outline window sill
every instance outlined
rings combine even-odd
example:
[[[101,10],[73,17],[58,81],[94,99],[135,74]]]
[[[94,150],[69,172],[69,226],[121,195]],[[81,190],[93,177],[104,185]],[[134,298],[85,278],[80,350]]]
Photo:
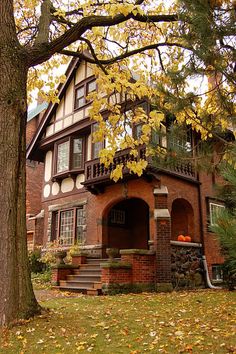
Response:
[[[52,182],[56,182],[60,181],[65,178],[70,178],[75,179],[77,175],[82,173],[84,172],[84,168],[82,168],[80,169],[72,170],[57,174],[55,174],[52,178]]]

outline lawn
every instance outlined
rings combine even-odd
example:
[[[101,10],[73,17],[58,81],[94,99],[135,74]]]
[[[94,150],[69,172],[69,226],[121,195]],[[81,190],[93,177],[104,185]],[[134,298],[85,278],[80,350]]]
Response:
[[[45,300],[41,299],[42,306],[50,308],[50,312],[24,323],[20,324],[9,330],[4,330],[1,334],[0,353],[35,353],[97,353],[109,354],[168,353],[205,353],[209,354],[236,353],[236,292],[206,290],[195,292],[174,292],[170,294],[148,294],[90,297],[82,295],[58,297],[58,293],[50,296]]]

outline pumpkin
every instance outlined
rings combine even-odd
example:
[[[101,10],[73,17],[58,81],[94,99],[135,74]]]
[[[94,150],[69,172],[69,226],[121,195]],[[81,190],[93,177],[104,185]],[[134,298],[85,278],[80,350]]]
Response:
[[[185,236],[183,235],[178,235],[177,240],[183,242],[185,241]]]
[[[191,238],[188,234],[186,237],[185,235],[185,242],[191,242]]]

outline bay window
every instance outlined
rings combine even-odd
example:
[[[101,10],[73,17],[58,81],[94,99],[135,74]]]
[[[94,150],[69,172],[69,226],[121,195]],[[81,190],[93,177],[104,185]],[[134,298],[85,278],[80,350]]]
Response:
[[[83,207],[78,207],[65,210],[60,210],[53,213],[53,217],[51,239],[53,241],[57,240],[60,246],[70,246],[75,244],[79,244],[83,242],[83,237],[84,215],[84,211]]]
[[[56,143],[55,148],[55,157],[56,161],[55,168],[55,174],[59,174],[65,172],[73,170],[82,170],[84,165],[84,139],[80,137],[76,137],[76,138],[71,137],[66,140],[62,142]]]

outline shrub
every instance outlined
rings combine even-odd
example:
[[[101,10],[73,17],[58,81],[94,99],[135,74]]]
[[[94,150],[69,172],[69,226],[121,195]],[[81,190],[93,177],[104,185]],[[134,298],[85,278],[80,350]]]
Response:
[[[45,265],[42,260],[41,257],[41,250],[42,249],[38,248],[34,250],[29,252],[29,259],[30,269],[32,273],[42,273],[45,269]]]

